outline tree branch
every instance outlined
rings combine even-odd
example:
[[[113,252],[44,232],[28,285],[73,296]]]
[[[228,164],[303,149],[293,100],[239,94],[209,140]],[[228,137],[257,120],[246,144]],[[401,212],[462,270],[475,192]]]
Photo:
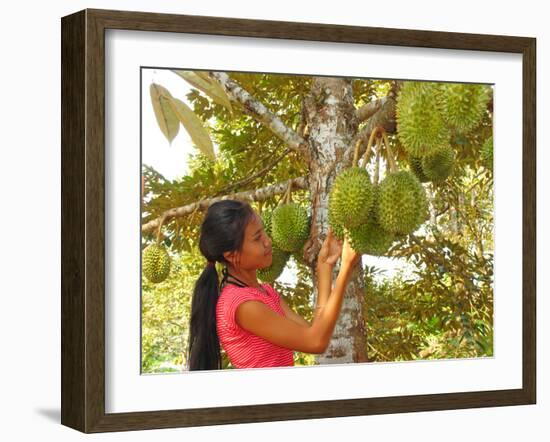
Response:
[[[241,103],[246,113],[247,113],[271,130],[275,135],[281,139],[291,148],[300,152],[305,153],[307,148],[307,144],[305,140],[289,127],[277,116],[270,111],[261,103],[229,77],[227,73],[223,72],[209,72],[209,75],[220,83],[232,100]]]
[[[166,225],[171,219],[183,217],[192,213],[196,210],[202,210],[206,209],[215,202],[228,199],[233,199],[251,202],[258,201],[263,201],[273,196],[285,193],[290,183],[293,190],[302,189],[306,189],[308,185],[306,177],[298,177],[283,182],[270,185],[262,188],[245,191],[202,200],[183,206],[167,210],[157,218],[142,225],[142,234],[151,232],[158,228],[161,219],[165,217],[162,225]]]
[[[372,101],[364,105],[355,111],[356,117],[359,123],[363,122],[369,118],[380,109],[388,98],[389,97],[383,97],[383,98]]]

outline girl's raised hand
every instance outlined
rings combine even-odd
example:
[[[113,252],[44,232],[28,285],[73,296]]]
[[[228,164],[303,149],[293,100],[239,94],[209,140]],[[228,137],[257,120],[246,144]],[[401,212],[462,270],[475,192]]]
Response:
[[[346,265],[350,267],[355,266],[360,259],[361,255],[353,249],[349,243],[347,238],[345,238],[343,246],[342,255],[342,265]]]
[[[334,235],[331,229],[329,228],[327,235],[325,239],[319,252],[318,258],[317,265],[328,265],[332,267],[335,265],[342,252],[342,241],[338,240]]]

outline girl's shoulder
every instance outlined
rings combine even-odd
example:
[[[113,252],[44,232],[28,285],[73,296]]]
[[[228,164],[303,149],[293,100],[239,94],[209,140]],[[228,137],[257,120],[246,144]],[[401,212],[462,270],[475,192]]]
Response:
[[[261,286],[263,289],[251,287],[240,287],[236,285],[232,284],[226,284],[224,285],[220,294],[220,297],[233,297],[237,296],[256,297],[260,299],[265,298],[266,296],[279,298],[279,294],[271,284],[267,283],[262,283]]]
[[[261,285],[266,289],[267,292],[272,294],[273,296],[280,297],[279,293],[276,290],[272,285],[268,283],[265,283]]]
[[[231,328],[237,328],[235,317],[237,309],[241,304],[247,301],[258,301],[266,305],[272,310],[277,311],[278,307],[280,303],[279,296],[270,284],[261,284],[265,291],[260,290],[259,288],[247,287],[241,287],[231,284],[226,284],[223,287],[217,302],[216,308],[217,320],[219,323],[228,325]]]
[[[255,295],[259,291],[251,287],[242,287],[232,284],[228,283],[223,286],[220,294],[220,298],[232,297],[239,296],[251,296]]]

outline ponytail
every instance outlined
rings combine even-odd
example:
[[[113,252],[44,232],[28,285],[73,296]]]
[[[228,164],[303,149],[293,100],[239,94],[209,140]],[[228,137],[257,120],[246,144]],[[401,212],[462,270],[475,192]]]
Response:
[[[219,295],[218,277],[215,265],[212,263],[208,263],[195,284],[191,308],[190,328],[188,348],[188,353],[189,357],[188,366],[188,370],[209,370],[222,368],[218,336],[216,326],[216,306]]]

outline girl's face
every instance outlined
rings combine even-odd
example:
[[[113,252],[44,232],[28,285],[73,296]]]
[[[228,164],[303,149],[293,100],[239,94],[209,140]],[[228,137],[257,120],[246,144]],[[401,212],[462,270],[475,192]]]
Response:
[[[245,270],[261,269],[270,266],[272,262],[272,241],[264,230],[261,218],[255,213],[249,222],[245,229],[242,249],[240,253],[236,253],[228,254],[227,258],[237,269],[241,268]]]

